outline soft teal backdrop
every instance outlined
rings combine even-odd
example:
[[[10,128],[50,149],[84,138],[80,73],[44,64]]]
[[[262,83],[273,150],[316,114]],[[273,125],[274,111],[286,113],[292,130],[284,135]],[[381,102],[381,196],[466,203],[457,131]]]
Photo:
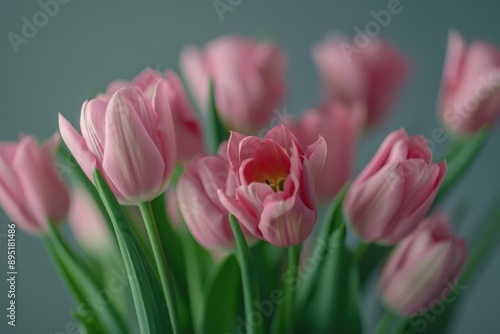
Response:
[[[10,31],[20,35],[24,17],[30,18],[41,9],[37,1],[1,0],[0,5],[0,140],[15,140],[20,133],[33,133],[44,139],[57,130],[57,113],[62,113],[76,124],[82,102],[105,88],[110,81],[119,78],[129,79],[147,66],[163,70],[170,68],[177,69],[179,50],[187,43],[201,44],[222,34],[237,33],[275,40],[288,54],[290,91],[285,104],[288,112],[296,113],[316,103],[319,97],[319,83],[310,56],[310,46],[323,38],[328,31],[339,30],[353,37],[355,25],[361,27],[373,19],[369,11],[387,9],[387,1],[287,1],[283,0],[263,1],[231,1],[240,4],[224,14],[224,20],[220,19],[211,1],[151,0],[122,1],[72,0],[59,8],[59,12],[15,53],[8,38]],[[381,32],[381,36],[394,41],[414,62],[414,72],[388,122],[369,134],[362,142],[358,157],[357,172],[366,163],[388,131],[403,126],[412,134],[421,133],[428,137],[438,125],[435,114],[435,103],[438,92],[448,29],[454,26],[468,39],[483,38],[500,45],[499,3],[491,0],[460,0],[450,1],[402,0],[403,9]],[[64,328],[71,320],[70,311],[72,303],[39,240],[18,230],[17,246],[18,252],[18,316],[16,329],[7,327],[5,314],[6,286],[6,245],[5,238],[7,218],[0,214],[0,333],[74,333]],[[498,303],[500,299],[500,249],[496,249],[478,278],[471,282],[464,295],[452,333],[497,333],[500,326]],[[482,222],[477,219],[499,187],[499,161],[500,129],[493,136],[472,170],[460,184],[447,206],[450,210],[467,201],[469,212],[461,217],[464,223],[459,233],[466,235]],[[377,299],[367,298],[364,304],[368,333],[378,316]],[[435,155],[440,156],[447,147],[447,143],[436,146]]]

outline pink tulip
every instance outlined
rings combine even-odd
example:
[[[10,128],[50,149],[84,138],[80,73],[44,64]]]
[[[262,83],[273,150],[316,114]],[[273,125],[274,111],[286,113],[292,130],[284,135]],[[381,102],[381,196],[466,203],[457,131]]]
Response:
[[[360,101],[366,104],[367,110],[367,125],[371,126],[383,119],[394,101],[408,75],[409,69],[408,61],[389,43],[373,37],[366,46],[351,45],[347,40],[340,36],[334,35],[328,37],[320,44],[315,45],[313,49],[313,57],[317,68],[323,79],[325,87],[327,100],[340,100],[349,103],[356,103]]]
[[[214,81],[216,103],[219,110],[219,115],[228,128],[245,133],[256,133],[267,125],[273,116],[273,110],[279,107],[285,93],[285,57],[275,44],[268,42],[257,42],[241,37],[229,36],[214,40],[205,46],[202,51],[193,46],[186,47],[181,53],[181,68],[201,109],[206,113],[209,99],[209,79]]]
[[[408,137],[405,131],[401,129],[388,135],[376,154],[353,183],[347,194],[344,204],[345,215],[361,238],[368,242],[380,242],[386,244],[392,244],[396,243],[411,233],[418,225],[429,209],[434,199],[447,170],[446,163],[431,164],[432,154],[423,136]]]
[[[68,211],[69,205],[69,194],[56,167],[55,159],[55,152],[59,142],[59,137],[54,135],[40,147],[33,136],[23,136],[19,142],[0,142],[0,204],[12,221],[18,224],[21,228],[30,233],[44,233],[47,229],[47,219],[56,224],[61,223]]]
[[[176,73],[172,71],[168,71],[164,79],[160,73],[148,68],[142,72],[130,82],[121,80],[113,82],[108,86],[105,94],[100,94],[96,97],[107,102],[118,89],[132,85],[141,89],[146,96],[153,102],[156,88],[161,82],[165,87],[166,100],[163,103],[169,104],[174,124],[177,148],[177,163],[184,164],[196,155],[204,152],[204,148],[203,133],[201,125],[191,105],[180,80]]]
[[[79,243],[89,252],[94,253],[106,252],[110,250],[113,243],[111,235],[106,223],[105,218],[92,197],[85,189],[78,187],[73,190],[71,201],[71,205],[69,213],[69,222],[75,236]]]
[[[450,230],[450,225],[446,216],[438,215],[425,219],[417,230],[399,244],[392,254],[383,268],[379,282],[380,293],[388,306],[404,315],[413,315],[425,312],[425,308],[430,307],[450,294],[460,273],[466,258],[467,249],[465,240],[456,238]]]
[[[175,139],[171,115],[164,83],[160,83],[155,89],[152,104],[137,87],[128,87],[120,89],[115,93],[108,102],[97,99],[85,102],[82,107],[80,125],[82,133],[81,136],[61,114],[59,118],[59,125],[62,137],[78,163],[89,178],[93,180],[93,172],[96,167],[103,175],[111,189],[122,204],[137,204],[151,200],[163,193],[169,184],[176,160]]]
[[[472,135],[484,126],[491,126],[500,114],[500,49],[484,42],[477,41],[468,46],[458,32],[450,31],[442,82],[441,95],[438,107],[442,121],[452,132],[461,135]]]
[[[234,246],[234,239],[231,227],[229,221],[229,212],[220,202],[216,190],[221,189],[230,196],[234,195],[235,181],[234,177],[230,171],[226,152],[215,156],[210,156],[206,155],[197,157],[187,165],[177,184],[177,199],[180,210],[189,230],[195,239],[203,246],[210,249],[227,249]]]
[[[219,198],[222,203],[252,235],[279,247],[287,247],[300,244],[308,237],[312,230],[317,217],[317,211],[314,190],[317,178],[321,173],[326,157],[326,141],[321,137],[304,151],[298,141],[285,126],[278,126],[270,130],[263,139],[251,136],[247,137],[239,133],[232,132],[228,144],[228,153],[229,163],[236,178],[236,188],[234,196],[218,189]]]
[[[304,147],[313,143],[320,135],[325,139],[327,146],[327,154],[325,164],[317,186],[316,193],[319,199],[326,201],[330,201],[350,177],[352,172],[358,139],[363,127],[364,119],[364,107],[358,104],[351,107],[338,103],[334,103],[317,110],[307,110],[298,121],[291,122],[288,126],[292,132]]]

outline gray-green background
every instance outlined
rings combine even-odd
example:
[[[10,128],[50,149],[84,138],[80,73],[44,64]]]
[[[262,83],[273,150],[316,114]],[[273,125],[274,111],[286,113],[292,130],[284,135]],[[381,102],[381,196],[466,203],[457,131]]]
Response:
[[[104,88],[111,81],[118,78],[131,78],[147,66],[163,70],[170,68],[177,69],[179,50],[186,44],[201,44],[220,35],[234,33],[274,39],[289,55],[289,94],[285,104],[288,112],[297,113],[319,101],[319,82],[310,57],[310,48],[313,43],[321,40],[328,31],[339,30],[353,37],[355,25],[361,27],[373,19],[369,11],[387,9],[387,1],[258,1],[244,0],[230,12],[226,12],[222,22],[210,1],[163,0],[133,1],[72,0],[61,6],[58,13],[25,45],[21,45],[16,55],[7,37],[8,32],[21,34],[22,17],[30,18],[41,9],[36,1],[2,0],[0,4],[0,140],[16,140],[20,133],[34,133],[40,138],[49,137],[57,128],[57,113],[62,113],[76,124],[82,102]],[[427,138],[438,125],[435,114],[435,103],[439,87],[448,29],[457,28],[467,39],[484,38],[500,46],[499,19],[500,5],[494,0],[447,1],[402,0],[403,11],[392,18],[390,24],[382,30],[380,35],[391,40],[413,60],[414,71],[388,122],[370,133],[362,142],[358,157],[357,172],[366,163],[388,131],[404,125],[410,134],[423,133]],[[65,333],[65,326],[71,320],[70,311],[72,302],[56,273],[40,241],[17,230],[18,267],[17,328],[6,327],[6,286],[4,277],[6,270],[6,245],[5,238],[7,218],[0,214],[0,333]],[[500,326],[498,302],[500,298],[500,250],[496,249],[478,278],[471,282],[463,296],[459,314],[452,329],[452,333],[497,333]],[[500,186],[498,175],[500,134],[497,130],[471,171],[461,183],[446,206],[451,209],[466,202],[470,211],[462,216],[465,226],[458,232],[468,237],[475,226],[486,223],[477,219]],[[367,320],[367,330],[371,329],[377,317],[376,307],[378,303],[374,297],[365,299],[365,316]],[[434,153],[440,157],[449,143],[438,144]]]

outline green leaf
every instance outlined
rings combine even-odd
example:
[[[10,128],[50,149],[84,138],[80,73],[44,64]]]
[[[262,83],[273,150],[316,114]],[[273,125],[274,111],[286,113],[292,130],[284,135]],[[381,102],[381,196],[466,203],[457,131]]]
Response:
[[[264,328],[270,328],[273,317],[273,311],[279,306],[273,300],[277,291],[281,291],[280,285],[282,281],[283,269],[283,264],[286,258],[286,249],[274,246],[264,241],[259,241],[250,249],[254,260],[255,269],[258,277],[263,303],[267,304],[267,309],[262,313],[264,316]]]
[[[201,247],[186,229],[182,242],[185,258],[186,282],[188,286],[188,294],[193,325],[195,333],[204,333],[202,322],[204,301],[203,296],[203,288],[210,269],[213,265],[212,257],[205,249]]]
[[[172,276],[176,292],[180,321],[185,331],[192,326],[192,314],[190,314],[189,295],[188,285],[191,278],[186,275],[187,268],[191,263],[192,259],[187,259],[183,245],[183,241],[178,232],[173,227],[166,210],[165,192],[151,202],[154,216],[157,222],[157,226],[160,239],[165,255],[170,266]],[[182,172],[180,168],[176,168],[177,173]]]
[[[317,266],[316,266],[305,276],[300,284],[297,296],[297,299],[299,310],[303,309],[313,294],[318,284],[318,281],[321,274],[327,253],[329,251],[328,242],[332,233],[339,228],[343,224],[342,205],[345,196],[349,187],[349,184],[345,184],[339,192],[332,202],[326,215],[325,216],[322,228],[318,237],[315,242],[314,249],[312,253],[315,258],[320,259]]]
[[[360,310],[359,275],[356,262],[354,260],[351,252],[345,245],[345,225],[343,224],[337,228],[330,238],[329,244],[336,247],[328,256],[317,283],[317,287],[311,300],[307,307],[307,313],[306,322],[302,324],[302,330],[306,332],[331,334],[329,333],[359,334],[362,330]]]
[[[366,250],[363,254],[358,261],[359,272],[360,282],[361,287],[364,287],[366,283],[372,274],[379,265],[388,255],[393,248],[392,246],[387,246],[375,244],[368,244]]]
[[[88,307],[92,309],[92,316],[97,318],[97,321],[110,332],[128,333],[127,327],[124,321],[112,303],[109,304],[102,308],[91,301],[98,297],[105,288],[93,275],[93,273],[85,262],[80,259],[66,242],[54,224],[49,220],[47,223],[50,240],[48,243],[48,249],[53,253],[56,263],[60,266],[61,271],[74,295],[83,307]]]
[[[445,158],[448,166],[448,170],[439,190],[433,205],[435,205],[440,202],[450,191],[456,183],[460,180],[463,175],[472,165],[478,155],[484,147],[489,135],[489,129],[484,128],[471,138],[461,142],[457,142]]]
[[[115,243],[116,249],[118,249],[116,237],[113,232],[113,226],[110,217],[98,193],[96,188],[78,164],[73,156],[62,141],[57,150],[57,155],[58,159],[57,163],[62,175],[69,174],[72,179],[84,187],[91,196],[98,207],[102,215],[105,219],[106,224]]]
[[[242,325],[236,319],[240,315],[242,290],[240,269],[235,255],[231,254],[215,267],[213,269],[209,277],[205,286],[203,295],[204,299],[203,308],[203,316],[199,333],[235,333],[238,326]]]
[[[81,310],[85,310],[89,314],[87,317],[83,317],[83,316],[79,318],[87,327],[100,328],[100,330],[94,333],[102,333],[106,332],[103,330],[98,318],[93,315],[95,311],[92,311],[90,306],[87,301],[85,295],[81,290],[71,273],[66,267],[63,261],[59,255],[57,249],[52,240],[48,236],[44,236],[42,239],[55,265],[58,269],[60,274],[66,283],[69,290]]]
[[[138,319],[141,334],[152,333],[170,333],[172,332],[168,317],[168,313],[159,282],[157,277],[145,253],[124,214],[118,202],[98,170],[94,170],[94,180],[100,196],[111,218],[121,253],[128,275],[131,279],[131,288]]]
[[[81,333],[82,328],[85,331],[82,333],[91,334],[107,334],[107,332],[101,328],[99,324],[95,322],[89,322],[86,320],[86,316],[81,314],[77,311],[73,311],[72,313],[73,317],[79,321],[81,326],[79,329],[78,333]]]
[[[260,304],[260,295],[258,283],[253,262],[253,259],[242,231],[238,221],[233,214],[229,214],[230,224],[234,235],[237,248],[237,258],[240,265],[243,289],[246,329],[246,333],[251,334],[259,334],[263,332],[262,324],[258,325],[254,325],[251,319],[254,312],[259,312],[257,305]]]
[[[209,131],[207,132],[209,136],[209,143],[211,143],[211,149],[212,153],[216,153],[218,148],[219,144],[225,140],[229,139],[230,133],[229,131],[223,123],[220,118],[219,111],[216,104],[215,93],[215,86],[213,80],[210,80],[209,92],[208,111],[208,119]]]

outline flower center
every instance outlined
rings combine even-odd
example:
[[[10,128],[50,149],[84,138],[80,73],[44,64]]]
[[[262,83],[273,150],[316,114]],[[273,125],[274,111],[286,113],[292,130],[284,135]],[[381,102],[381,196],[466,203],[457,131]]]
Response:
[[[281,177],[276,180],[272,179],[266,179],[265,182],[272,188],[274,192],[281,191],[283,191],[284,186],[285,178]]]

